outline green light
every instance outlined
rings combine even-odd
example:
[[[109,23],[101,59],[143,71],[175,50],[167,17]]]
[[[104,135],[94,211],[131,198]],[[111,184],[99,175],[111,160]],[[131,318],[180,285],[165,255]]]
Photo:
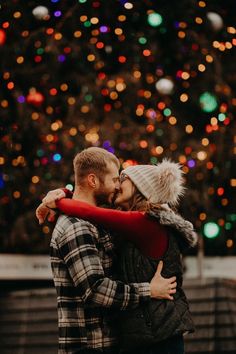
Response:
[[[217,108],[218,104],[216,98],[214,95],[208,92],[206,92],[202,94],[199,99],[200,105],[203,111],[208,113],[210,112],[212,112]]]
[[[67,184],[66,187],[66,189],[70,189],[68,190],[73,191],[73,185],[71,184]]]
[[[140,37],[138,41],[139,41],[139,43],[144,45],[145,44],[147,43],[147,39],[144,37]]]
[[[230,220],[234,222],[235,220],[236,222],[236,214],[231,214],[230,216]]]
[[[224,113],[220,113],[218,116],[218,120],[222,122],[226,119],[226,115]]]
[[[37,53],[38,55],[42,55],[44,53],[44,49],[43,48],[39,48],[38,50],[37,48]]]
[[[156,13],[151,13],[148,15],[148,19],[147,20],[150,26],[154,27],[158,27],[163,21],[162,16],[160,14]]]
[[[162,136],[164,132],[163,131],[162,129],[157,129],[156,132],[157,137],[158,136]]]
[[[228,221],[225,225],[225,229],[228,230],[230,230],[232,228],[232,224],[229,222]]]
[[[218,175],[220,171],[218,167],[214,167],[213,169],[213,173],[217,175],[217,173]]]
[[[169,108],[165,108],[167,109],[164,109],[163,114],[167,117],[171,115],[171,110]]]
[[[156,157],[151,157],[150,161],[152,165],[153,164],[157,164],[158,160]]]
[[[89,103],[90,102],[92,101],[93,97],[91,94],[86,94],[85,97],[85,101]]]
[[[51,172],[50,174],[49,172],[45,174],[44,177],[45,179],[50,180],[52,177]]]
[[[40,157],[44,156],[44,151],[42,149],[38,149],[40,150],[37,150],[37,156]]]
[[[218,236],[220,231],[220,227],[216,223],[212,222],[209,222],[205,224],[203,228],[203,232],[206,237],[212,239],[210,238],[214,238]]]
[[[86,21],[85,23],[84,21],[84,26],[86,27],[90,27],[91,26],[91,22],[90,21]]]
[[[88,0],[79,0],[79,3],[84,3]]]
[[[160,32],[161,34],[165,34],[167,32],[166,28],[160,28]]]

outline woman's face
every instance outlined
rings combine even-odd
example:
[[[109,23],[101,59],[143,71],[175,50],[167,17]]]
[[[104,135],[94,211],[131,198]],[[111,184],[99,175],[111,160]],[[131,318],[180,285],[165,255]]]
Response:
[[[119,192],[118,192],[114,202],[115,206],[118,206],[125,210],[129,210],[130,208],[135,189],[133,184],[129,178],[124,174],[122,174],[120,180],[120,188]]]

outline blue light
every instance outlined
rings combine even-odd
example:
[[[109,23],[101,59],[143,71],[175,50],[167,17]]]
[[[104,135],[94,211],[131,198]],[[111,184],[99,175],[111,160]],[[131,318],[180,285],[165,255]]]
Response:
[[[178,21],[174,21],[174,26],[177,30],[180,26],[180,22]]]
[[[66,60],[66,56],[64,55],[59,55],[58,58],[59,63],[60,62],[64,62]]]
[[[61,160],[62,156],[58,153],[57,153],[53,155],[53,159],[55,162],[59,162]]]
[[[4,188],[4,183],[5,185],[2,174],[0,174],[0,189]]]

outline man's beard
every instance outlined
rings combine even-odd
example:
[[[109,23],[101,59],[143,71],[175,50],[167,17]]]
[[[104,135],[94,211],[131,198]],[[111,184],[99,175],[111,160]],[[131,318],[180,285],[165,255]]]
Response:
[[[110,197],[112,193],[107,191],[106,190],[103,185],[98,190],[94,192],[94,196],[96,203],[98,206],[107,205],[111,205],[111,200],[108,198]]]

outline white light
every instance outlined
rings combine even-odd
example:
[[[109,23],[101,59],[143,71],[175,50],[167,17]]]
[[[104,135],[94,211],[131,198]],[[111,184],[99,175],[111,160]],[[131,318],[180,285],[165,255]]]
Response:
[[[133,8],[133,4],[129,2],[128,2],[126,3],[125,3],[124,7],[129,10]]]
[[[42,6],[38,6],[34,8],[32,12],[36,19],[40,20],[44,20],[48,19],[49,11],[47,8],[48,7]]]
[[[207,15],[206,15],[211,24],[212,28],[216,31],[218,31],[222,29],[224,24],[223,21],[222,17],[218,14],[214,12],[208,12]]]
[[[173,92],[174,86],[173,82],[169,79],[163,78],[158,81],[157,82],[155,86],[156,86],[157,91],[161,93],[162,94],[171,94]]]

